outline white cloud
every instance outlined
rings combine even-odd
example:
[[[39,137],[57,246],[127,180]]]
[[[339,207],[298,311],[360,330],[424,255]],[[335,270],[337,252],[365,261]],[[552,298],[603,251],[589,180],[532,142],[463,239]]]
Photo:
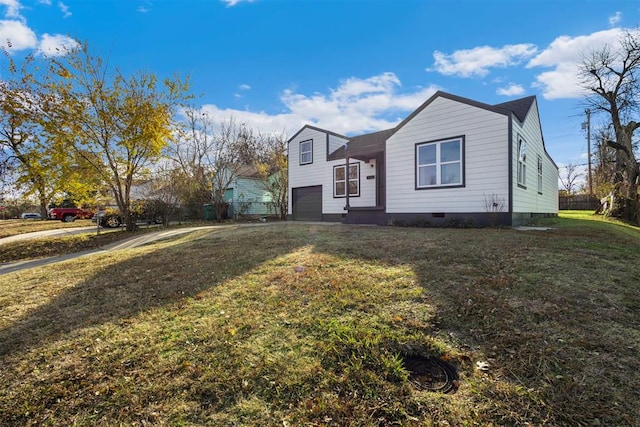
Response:
[[[253,128],[263,133],[269,133],[278,134],[284,132],[291,135],[305,124],[305,120],[290,113],[284,113],[272,115],[265,112],[254,112],[229,108],[222,109],[213,104],[202,105],[201,110],[207,114],[207,115],[216,125],[222,121],[232,118],[238,123],[246,123]]]
[[[566,36],[561,36],[557,38],[536,56],[529,61],[526,68],[541,67],[553,68],[537,75],[535,85],[541,88],[545,99],[574,98],[582,96],[584,92],[580,86],[578,74],[583,55],[588,53],[605,45],[615,46],[622,34],[622,30],[618,28],[602,31],[586,35],[574,37]]]
[[[22,19],[22,16],[20,14],[20,9],[22,9],[22,5],[20,4],[18,0],[0,0],[0,6],[6,6],[5,17],[10,18],[15,18]]]
[[[341,82],[337,88],[329,90],[327,94],[317,93],[309,95],[297,93],[291,89],[283,91],[280,98],[285,108],[283,112],[278,114],[258,113],[248,111],[229,109],[221,109],[214,105],[206,105],[202,108],[215,122],[233,116],[238,122],[246,122],[264,132],[285,132],[292,134],[305,124],[310,124],[339,133],[358,134],[390,128],[394,126],[403,118],[429,98],[438,88],[432,86],[425,88],[418,88],[415,92],[399,94],[397,90],[402,84],[394,73],[384,73],[364,79],[352,77]]]
[[[485,76],[489,73],[489,69],[497,67],[503,68],[519,64],[524,60],[531,57],[536,54],[537,50],[536,46],[532,44],[517,44],[513,45],[506,45],[500,48],[496,48],[488,46],[482,46],[464,50],[458,50],[451,54],[446,54],[436,50],[433,54],[435,60],[433,68],[428,68],[427,71],[435,71],[445,75],[455,75],[463,77]]]
[[[241,84],[240,86],[239,84],[239,89],[244,91],[252,89],[251,88],[251,86],[247,84]]]
[[[49,6],[52,4],[51,0],[39,0],[39,3],[42,4]]]
[[[71,16],[73,14],[69,11],[69,7],[61,1],[57,3],[60,10],[61,10],[63,14],[63,18],[67,18]]]
[[[42,37],[41,41],[38,47],[38,53],[50,56],[61,56],[78,47],[79,43],[75,39],[62,35],[52,35],[45,33]]]
[[[520,95],[524,93],[524,88],[520,85],[513,83],[509,83],[506,87],[500,88],[497,89],[496,93],[499,95],[511,96],[516,95]]]
[[[256,1],[254,0],[221,0],[222,2],[226,4],[227,7],[232,7],[242,2],[246,2],[249,3]]]
[[[146,13],[150,12],[153,5],[151,1],[147,0],[144,0],[141,5],[137,8],[137,11],[140,13]]]
[[[614,15],[609,17],[609,23],[611,26],[615,26],[617,24],[622,20],[622,13],[619,11],[617,11]]]
[[[21,21],[9,20],[0,20],[0,43],[10,43],[10,47],[8,46],[8,51],[16,51],[26,49],[35,48],[37,45],[37,38],[35,33]]]
[[[339,87],[333,90],[327,95],[317,93],[309,96],[295,93],[289,89],[284,92],[281,99],[287,108],[295,115],[322,128],[328,129],[340,133],[360,133],[384,129],[392,127],[409,112],[416,108],[438,89],[434,87],[423,88],[414,93],[404,94],[397,94],[395,89],[401,86],[400,81],[395,74],[388,72],[365,79],[352,78],[342,81]]]

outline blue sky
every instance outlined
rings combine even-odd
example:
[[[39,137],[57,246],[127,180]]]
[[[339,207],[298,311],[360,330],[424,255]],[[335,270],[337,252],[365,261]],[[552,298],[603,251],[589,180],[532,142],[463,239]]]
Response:
[[[144,69],[164,77],[177,73],[190,74],[198,105],[215,119],[232,117],[249,122],[264,132],[284,131],[291,135],[308,122],[349,136],[392,127],[439,89],[490,104],[532,95],[538,97],[546,146],[553,159],[561,166],[569,162],[586,164],[586,136],[580,125],[585,120],[574,73],[580,51],[615,41],[622,30],[640,25],[640,3],[636,0],[494,0],[353,1],[319,0],[0,0],[0,42],[12,41],[11,53],[17,58],[28,52],[55,52],[55,47],[86,40],[93,52],[110,58],[110,63],[126,72]],[[594,127],[602,121],[594,116]]]

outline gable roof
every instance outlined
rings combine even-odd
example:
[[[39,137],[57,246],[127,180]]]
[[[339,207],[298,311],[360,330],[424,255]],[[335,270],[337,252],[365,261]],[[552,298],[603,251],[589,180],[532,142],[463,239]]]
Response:
[[[339,134],[335,132],[324,129],[311,125],[306,124],[308,125],[305,125],[297,132],[290,138],[288,139],[287,144],[288,144],[294,139],[302,132],[306,129],[309,129],[321,132],[326,134],[333,135],[337,137],[345,139],[349,139],[349,137]]]
[[[395,128],[393,133],[395,133],[410,121],[418,114],[437,99],[440,98],[444,98],[486,110],[505,115],[510,115],[511,111],[507,109],[487,104],[441,91],[438,91],[415,110],[399,124]]]
[[[311,129],[348,140],[348,153],[350,157],[365,160],[376,154],[384,151],[387,139],[394,134],[438,98],[444,98],[489,111],[510,117],[514,114],[520,122],[524,122],[527,115],[536,100],[536,96],[530,96],[498,104],[492,105],[448,93],[441,91],[437,91],[426,101],[411,113],[394,128],[357,136],[349,137],[310,125],[306,125],[290,138],[289,142],[299,135],[305,129]],[[343,146],[335,151],[327,154],[327,160],[337,160],[345,158],[345,147]]]
[[[395,128],[392,128],[367,134],[351,137],[348,142],[348,155],[353,158],[365,157],[364,160],[366,160],[377,153],[382,153],[384,150],[387,138],[394,132]],[[345,147],[343,146],[328,155],[327,160],[336,160],[345,158]]]
[[[524,122],[524,121],[536,98],[534,95],[527,97],[510,101],[494,105],[494,107],[505,109],[511,112],[516,115],[520,122]]]

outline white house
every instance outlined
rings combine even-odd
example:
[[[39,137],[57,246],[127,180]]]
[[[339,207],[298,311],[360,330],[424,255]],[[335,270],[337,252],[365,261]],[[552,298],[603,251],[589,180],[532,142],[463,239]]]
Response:
[[[536,98],[532,96],[496,105],[490,105],[442,92],[438,92],[394,128],[365,135],[350,137],[306,125],[288,141],[289,169],[289,196],[288,217],[294,220],[341,221],[348,223],[388,224],[414,221],[437,224],[469,223],[480,226],[494,223],[517,225],[537,216],[556,216],[558,211],[558,168],[545,149]]]

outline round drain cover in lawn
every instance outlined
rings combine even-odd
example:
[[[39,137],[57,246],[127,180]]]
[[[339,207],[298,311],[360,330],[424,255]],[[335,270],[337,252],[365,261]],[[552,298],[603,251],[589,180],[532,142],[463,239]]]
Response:
[[[409,380],[417,389],[443,393],[454,393],[457,389],[457,382],[458,376],[454,367],[444,361],[434,357],[412,356],[404,356],[403,360],[405,368],[409,373]]]

